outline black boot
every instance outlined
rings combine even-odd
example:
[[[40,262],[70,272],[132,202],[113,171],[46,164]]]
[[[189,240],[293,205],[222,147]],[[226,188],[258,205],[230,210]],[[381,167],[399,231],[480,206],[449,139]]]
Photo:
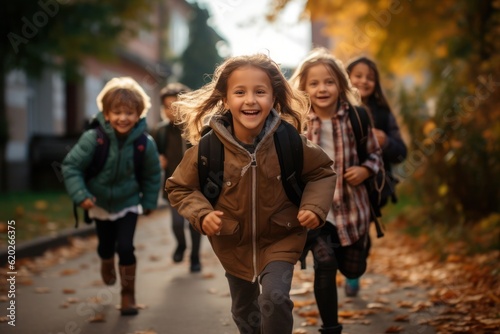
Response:
[[[328,327],[322,327],[319,331],[320,333],[329,334],[341,334],[343,326],[339,324],[339,325]]]
[[[173,260],[176,264],[183,261],[184,253],[186,249],[186,242],[184,230],[184,220],[182,217],[182,220],[178,221],[174,221],[172,226],[174,235],[177,242],[177,247],[173,255]]]

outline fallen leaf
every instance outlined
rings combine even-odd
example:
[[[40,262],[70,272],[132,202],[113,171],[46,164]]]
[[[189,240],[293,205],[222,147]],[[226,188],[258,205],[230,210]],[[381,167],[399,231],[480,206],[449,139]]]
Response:
[[[380,303],[368,303],[367,306],[368,309],[381,309],[385,307],[384,304]]]
[[[161,257],[157,255],[150,255],[149,258],[149,260],[153,262],[157,262],[161,260]]]
[[[76,290],[74,289],[66,288],[62,290],[63,294],[72,294],[76,293]]]
[[[47,287],[37,287],[36,289],[35,287],[35,292],[41,294],[49,293],[50,291],[51,290]]]
[[[392,326],[387,329],[386,329],[385,333],[399,333],[403,331],[404,329],[402,327],[398,326]]]
[[[105,316],[104,314],[99,313],[92,317],[87,320],[91,323],[97,323],[104,322],[106,321]]]
[[[61,277],[62,276],[69,276],[75,274],[79,272],[79,270],[75,269],[65,269],[60,272]]]
[[[394,319],[395,322],[409,322],[409,315],[405,314],[401,314],[403,315],[397,315]]]
[[[310,310],[308,311],[299,311],[298,314],[299,316],[307,318],[312,317],[319,317],[319,313],[318,310]]]
[[[209,272],[210,273],[203,273],[202,276],[203,279],[212,279],[216,276],[214,274]]]

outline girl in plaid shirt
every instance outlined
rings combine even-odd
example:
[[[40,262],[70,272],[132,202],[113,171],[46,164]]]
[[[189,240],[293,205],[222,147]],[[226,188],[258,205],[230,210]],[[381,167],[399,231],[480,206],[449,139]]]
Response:
[[[311,101],[311,106],[307,134],[308,139],[321,146],[334,162],[334,166],[338,176],[331,209],[327,217],[327,222],[313,241],[311,249],[313,253],[315,274],[314,287],[316,301],[323,323],[321,333],[340,334],[343,328],[338,322],[338,304],[336,282],[337,269],[348,278],[356,278],[362,275],[366,269],[366,259],[369,247],[370,202],[363,181],[376,174],[383,165],[380,147],[370,126],[366,145],[368,156],[365,161],[359,161],[355,136],[349,118],[349,113],[361,108],[357,94],[357,90],[352,87],[342,63],[330,54],[327,49],[318,48],[311,51],[297,68],[290,81],[294,86],[307,93]]]

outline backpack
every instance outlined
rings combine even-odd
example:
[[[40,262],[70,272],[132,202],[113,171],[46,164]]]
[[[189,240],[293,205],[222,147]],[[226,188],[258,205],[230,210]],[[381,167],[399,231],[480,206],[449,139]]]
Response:
[[[394,195],[394,186],[392,180],[391,181],[383,168],[374,176],[364,181],[364,184],[367,190],[370,203],[371,218],[375,224],[377,232],[377,237],[383,237],[384,235],[380,222],[378,221],[378,217],[381,217],[381,206],[382,198]],[[356,140],[357,150],[360,163],[366,160],[368,156],[366,148],[368,131],[368,127],[372,125],[372,120],[367,111],[361,107],[352,107],[353,112],[349,112],[349,117]]]
[[[296,129],[289,123],[285,121],[281,121],[280,125],[273,135],[281,171],[281,178],[284,189],[290,201],[299,207],[302,195],[305,185],[301,179],[303,164],[303,150],[301,137]],[[224,158],[224,147],[217,136],[211,128],[207,128],[199,142],[198,159],[198,173],[201,191],[214,207],[220,194],[223,182]]]
[[[104,166],[109,153],[110,140],[98,120],[94,118],[87,126],[85,130],[96,129],[96,145],[92,161],[84,172],[84,179],[86,184],[93,178],[100,173]],[[141,173],[143,166],[144,156],[146,149],[147,141],[147,135],[144,131],[139,137],[135,139],[133,144],[134,148],[133,157],[135,178],[141,188],[142,178]],[[77,210],[77,204],[73,202],[73,212],[75,220],[75,228],[77,228],[79,222]],[[92,220],[88,215],[88,210],[84,210],[84,222],[87,224],[91,224]]]

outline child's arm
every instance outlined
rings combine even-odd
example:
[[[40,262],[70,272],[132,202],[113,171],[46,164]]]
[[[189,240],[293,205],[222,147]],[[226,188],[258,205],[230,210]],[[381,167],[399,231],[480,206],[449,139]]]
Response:
[[[94,208],[95,198],[91,199],[89,198],[87,198],[82,202],[80,203],[80,207],[81,207],[86,210],[90,210],[93,206]]]
[[[149,135],[146,147],[146,151],[144,155],[144,159],[141,180],[142,193],[141,204],[146,215],[148,214],[157,207],[157,199],[161,184],[161,170],[157,148],[153,139]]]
[[[321,221],[317,214],[309,210],[300,210],[298,214],[297,218],[301,225],[301,226],[305,227],[309,229],[315,229],[320,226],[321,222]]]
[[[344,172],[344,177],[347,182],[352,186],[356,186],[360,184],[364,181],[371,176],[372,171],[366,167],[364,166],[352,166],[347,168],[345,174]]]
[[[94,199],[94,195],[89,192],[85,184],[84,176],[84,172],[91,162],[94,154],[96,143],[96,134],[95,130],[90,130],[83,133],[77,142],[63,160],[61,169],[66,189],[73,202],[80,205],[87,200],[91,201]]]
[[[368,133],[366,147],[367,157],[365,161],[360,161],[358,166],[351,166],[347,168],[343,176],[350,185],[355,186],[359,185],[365,180],[371,176],[377,174],[380,169],[383,168],[382,151],[378,143],[375,133],[371,127],[368,127]]]
[[[337,176],[333,168],[333,162],[323,150],[322,148],[314,144],[303,137],[303,169],[301,178],[306,185],[302,197],[298,218],[302,225],[314,229],[315,219],[310,216],[311,212],[318,220],[318,225],[323,225],[332,204],[336,183]]]
[[[204,233],[208,236],[218,235],[220,232],[222,228],[222,221],[219,217],[223,215],[223,211],[212,211],[201,219],[201,228],[203,232]]]
[[[400,163],[406,158],[407,154],[407,149],[406,145],[402,139],[399,127],[393,114],[391,112],[388,119],[388,132],[386,135],[385,142],[380,145],[382,149],[383,153],[383,157],[388,161],[395,164]]]
[[[200,186],[198,176],[198,146],[196,145],[186,151],[181,161],[170,178],[167,179],[165,186],[170,204],[178,210],[179,214],[186,218],[197,231],[204,234],[214,232],[215,228],[212,224],[217,222],[211,217],[207,223],[211,225],[212,229],[207,225],[207,230],[205,230],[205,224],[202,229],[202,221],[215,210],[200,190]]]

